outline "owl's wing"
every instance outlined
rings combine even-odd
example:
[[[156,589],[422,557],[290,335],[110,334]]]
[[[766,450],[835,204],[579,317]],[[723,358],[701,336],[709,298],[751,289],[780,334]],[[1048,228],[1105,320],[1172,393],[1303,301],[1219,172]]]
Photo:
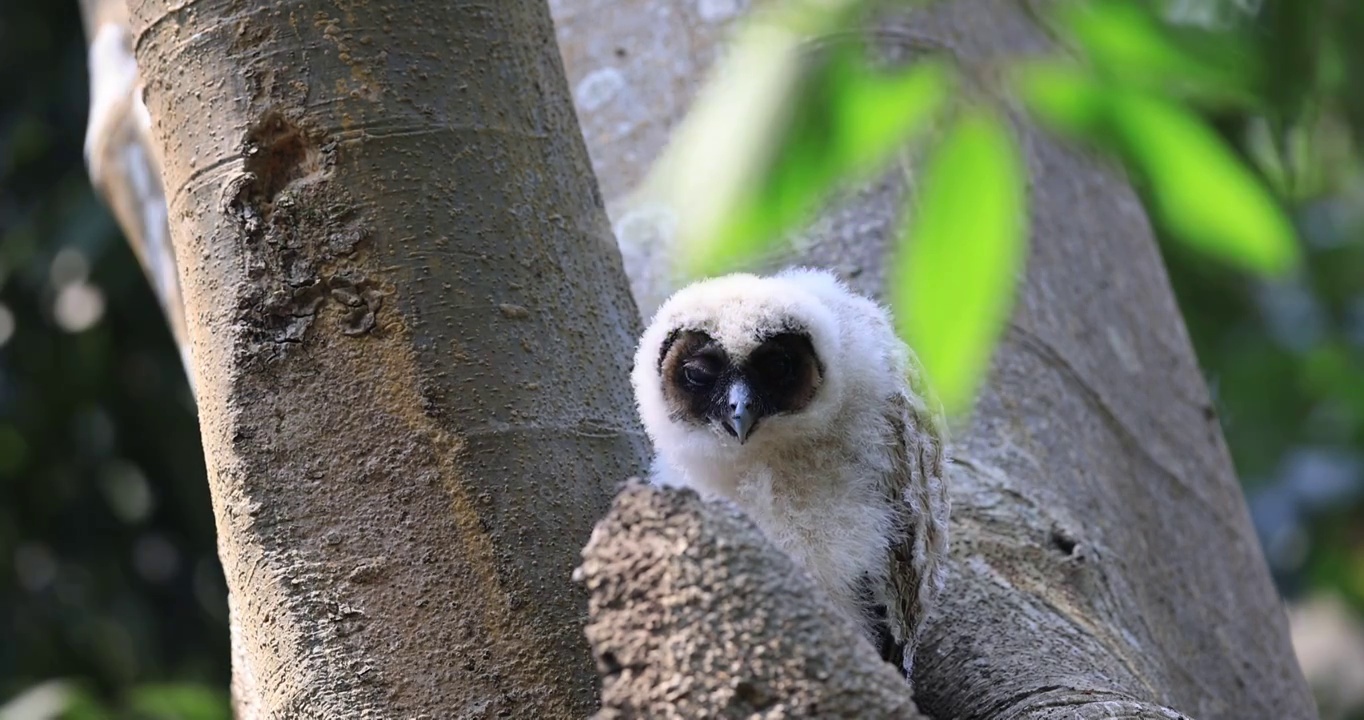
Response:
[[[882,656],[898,665],[908,678],[912,670],[913,654],[927,609],[937,598],[942,588],[948,541],[948,523],[950,504],[943,472],[943,419],[928,408],[922,399],[907,392],[896,396],[887,408],[888,422],[893,430],[892,453],[895,468],[886,478],[884,490],[896,511],[896,532],[889,549],[887,583],[878,599],[885,614],[885,630],[882,634]]]

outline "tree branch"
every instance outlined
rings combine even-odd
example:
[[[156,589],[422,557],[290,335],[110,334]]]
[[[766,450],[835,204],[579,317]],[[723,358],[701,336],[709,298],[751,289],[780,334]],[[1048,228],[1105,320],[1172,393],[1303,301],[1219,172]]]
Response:
[[[600,720],[627,718],[748,718],[752,717],[917,718],[906,683],[891,665],[882,661],[860,631],[823,601],[814,584],[764,538],[755,525],[731,506],[715,501],[702,501],[694,492],[631,484],[616,499],[610,512],[596,527],[577,575],[591,592],[587,633],[603,682]]]
[[[142,82],[133,51],[125,0],[80,0],[83,21],[89,45],[90,111],[87,126],[84,152],[91,183],[109,207],[139,262],[161,306],[182,359],[188,381],[193,390],[194,378],[177,265],[170,237],[160,161],[151,138],[151,120],[142,97]]]

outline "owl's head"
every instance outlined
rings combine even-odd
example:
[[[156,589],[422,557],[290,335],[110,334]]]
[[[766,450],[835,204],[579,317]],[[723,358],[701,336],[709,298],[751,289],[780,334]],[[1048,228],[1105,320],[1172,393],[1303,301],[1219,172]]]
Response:
[[[657,447],[721,454],[777,449],[827,429],[842,397],[842,346],[836,315],[798,277],[735,274],[694,283],[679,291],[663,304],[643,335],[635,359],[632,381],[644,426]]]

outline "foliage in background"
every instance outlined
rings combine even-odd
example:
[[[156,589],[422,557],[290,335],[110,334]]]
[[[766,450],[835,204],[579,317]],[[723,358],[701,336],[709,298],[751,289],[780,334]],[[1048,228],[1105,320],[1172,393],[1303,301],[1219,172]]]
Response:
[[[149,683],[132,686],[112,697],[107,693],[97,691],[82,682],[49,681],[27,689],[0,707],[0,720],[40,720],[44,718],[60,718],[64,720],[110,720],[114,718],[127,718],[131,720],[232,720],[230,700],[226,689],[193,682]]]
[[[228,678],[225,590],[216,556],[209,497],[194,411],[162,314],[108,213],[92,194],[80,153],[88,103],[84,49],[77,2],[0,2],[0,245],[0,711],[22,691],[55,679],[71,679],[72,717],[213,718],[184,708],[226,706],[221,697]],[[198,682],[215,689],[211,700],[196,703]]]
[[[1364,190],[1359,141],[1364,138],[1364,51],[1364,5],[1346,0],[1274,0],[1243,10],[1232,7],[1194,12],[1183,3],[1171,3],[1169,13],[1175,20],[1246,38],[1263,69],[1255,105],[1204,111],[1291,210],[1302,239],[1305,261],[1299,271],[1275,283],[1247,283],[1190,258],[1171,255],[1172,276],[1202,362],[1209,369],[1233,455],[1245,483],[1270,562],[1288,595],[1324,585],[1338,590],[1364,613],[1364,396]]]

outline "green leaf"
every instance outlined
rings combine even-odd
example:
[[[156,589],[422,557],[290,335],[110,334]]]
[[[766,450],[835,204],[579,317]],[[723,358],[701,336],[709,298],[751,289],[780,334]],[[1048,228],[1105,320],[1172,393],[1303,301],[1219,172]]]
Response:
[[[1146,192],[1147,206],[1175,240],[1249,270],[1270,275],[1285,272],[1297,263],[1299,251],[1294,229],[1269,190],[1200,117],[1174,103],[1132,90],[1103,84],[1074,66],[1038,63],[1022,67],[1015,78],[1028,107],[1049,126],[1117,153],[1140,179]]]
[[[1116,93],[1110,98],[1112,126],[1126,160],[1142,177],[1151,207],[1177,240],[1246,269],[1270,275],[1281,274],[1297,264],[1299,248],[1293,227],[1269,191],[1201,119],[1176,105],[1137,93]]]
[[[749,207],[762,171],[777,151],[774,140],[789,121],[787,110],[802,81],[798,60],[801,36],[783,24],[745,24],[726,61],[700,91],[696,102],[645,182],[641,202],[656,202],[671,210],[676,218],[681,270],[688,275],[702,274],[739,256],[746,256],[761,250],[763,216],[753,213]],[[738,244],[721,234],[739,236]]]
[[[862,45],[844,40],[819,52],[803,48],[803,38],[779,26],[751,27],[736,47],[730,70],[710,85],[649,183],[662,189],[665,204],[678,209],[682,271],[691,277],[712,274],[760,256],[788,233],[810,220],[838,187],[865,179],[887,166],[895,151],[919,133],[950,97],[951,67],[938,61],[921,61],[905,71],[879,72],[865,63]]]
[[[1263,74],[1255,48],[1242,33],[1172,25],[1164,21],[1148,3],[1131,0],[1093,0],[1089,2],[1066,4],[1058,14],[1061,24],[1080,45],[1100,73],[1125,85],[1171,93],[1210,104],[1252,107],[1258,102]]]
[[[891,296],[900,332],[915,350],[934,391],[949,413],[957,415],[968,409],[979,384],[988,369],[989,358],[1010,311],[1018,275],[1025,255],[1026,229],[1025,171],[1017,143],[998,117],[980,109],[959,118],[928,162],[921,182],[922,194],[908,221],[906,242],[897,255]]]
[[[59,717],[63,720],[101,720],[110,716],[110,711],[101,705],[98,700],[83,683],[60,679],[51,679],[23,689],[0,704],[0,719],[39,717]]]
[[[137,716],[159,720],[231,720],[231,708],[227,694],[220,689],[188,683],[141,684],[129,693],[128,706]]]
[[[695,254],[693,270],[711,273],[757,256],[790,231],[810,220],[837,186],[863,181],[886,166],[896,149],[925,127],[934,112],[946,101],[950,83],[946,65],[927,61],[899,74],[883,74],[872,71],[857,57],[856,50],[845,45],[817,65],[791,101],[789,124],[777,138],[774,156],[758,174],[754,185],[740,201],[731,217],[716,230],[711,255]]]
[[[1053,61],[1034,61],[1020,65],[1014,73],[1014,81],[1029,109],[1053,129],[1078,137],[1096,140],[1107,130],[1109,109],[1107,91],[1092,77],[1073,64]]]
[[[945,105],[953,85],[951,69],[940,61],[926,60],[905,71],[894,73],[879,73],[852,62],[848,55],[837,65],[844,77],[835,86],[840,89],[833,110],[837,114],[836,163],[856,179],[863,179],[881,169],[894,151],[927,127],[936,111]]]
[[[899,74],[883,74],[870,70],[846,45],[818,62],[796,86],[788,103],[789,122],[775,134],[771,157],[755,172],[752,184],[743,188],[731,214],[719,221],[708,242],[693,248],[687,268],[694,275],[710,274],[758,256],[788,232],[810,220],[830,194],[840,185],[860,181],[885,167],[896,149],[927,125],[934,112],[946,102],[951,81],[946,65],[927,61]]]

